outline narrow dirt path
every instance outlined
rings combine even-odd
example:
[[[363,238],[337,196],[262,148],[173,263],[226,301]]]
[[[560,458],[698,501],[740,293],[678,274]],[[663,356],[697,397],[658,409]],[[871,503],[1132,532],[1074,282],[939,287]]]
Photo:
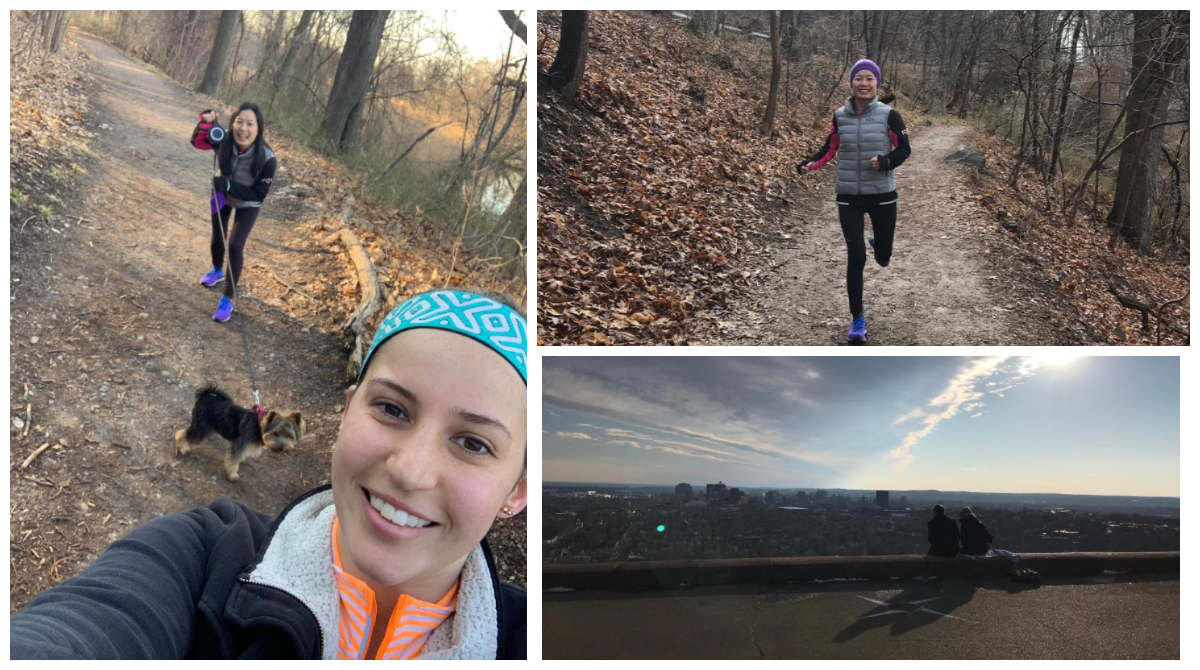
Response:
[[[214,381],[247,407],[253,401],[236,318],[222,325],[211,320],[219,292],[199,285],[199,277],[210,267],[207,195],[213,156],[190,148],[187,141],[197,114],[206,105],[195,95],[87,35],[75,36],[98,62],[95,110],[86,122],[98,136],[91,148],[96,156],[73,200],[65,203],[69,218],[11,235],[11,353],[10,396],[15,420],[10,422],[11,610],[19,609],[37,592],[87,565],[113,540],[153,517],[202,505],[224,495],[271,514],[301,493],[329,479],[329,455],[339,416],[344,356],[338,338],[294,319],[258,299],[271,281],[268,270],[300,285],[319,271],[331,282],[348,269],[334,250],[303,248],[297,243],[306,230],[295,222],[319,217],[289,191],[288,156],[280,156],[280,172],[246,247],[242,308],[262,400],[270,408],[303,411],[309,431],[298,449],[286,455],[266,454],[241,466],[242,481],[232,484],[223,477],[221,443],[216,439],[184,460],[174,457],[173,433],[187,424],[196,387]],[[24,471],[17,466],[44,442],[54,445]]]
[[[994,221],[978,206],[963,183],[965,168],[942,160],[969,140],[969,128],[943,124],[922,129],[914,134],[912,157],[897,170],[899,208],[893,258],[888,268],[878,267],[869,251],[863,286],[869,345],[1061,345],[1047,321],[1047,303],[1039,288],[1024,278]],[[850,317],[845,284],[846,255],[833,189],[832,165],[813,178],[821,182],[795,206],[789,236],[771,249],[761,284],[751,290],[750,301],[719,315],[716,344],[800,345],[845,344]]]

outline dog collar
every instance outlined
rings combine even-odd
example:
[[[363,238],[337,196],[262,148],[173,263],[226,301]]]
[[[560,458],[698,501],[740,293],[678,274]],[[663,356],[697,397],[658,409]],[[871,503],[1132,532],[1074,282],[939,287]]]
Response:
[[[261,424],[262,421],[267,411],[266,408],[258,404],[255,404],[252,409],[256,414],[257,421]]]
[[[458,333],[484,344],[503,357],[514,367],[527,385],[527,352],[526,320],[510,307],[485,297],[460,291],[433,291],[410,298],[393,309],[380,325],[360,369],[356,383],[360,383],[374,351],[390,337],[405,330],[416,328],[434,328]]]

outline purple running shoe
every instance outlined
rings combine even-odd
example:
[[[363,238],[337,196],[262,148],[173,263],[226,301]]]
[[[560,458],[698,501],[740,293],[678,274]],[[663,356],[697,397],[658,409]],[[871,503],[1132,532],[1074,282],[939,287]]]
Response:
[[[214,267],[210,272],[203,276],[201,280],[202,285],[209,287],[213,287],[218,283],[224,281],[225,277],[222,270]]]
[[[233,311],[233,303],[228,297],[222,296],[220,299],[218,307],[213,315],[213,319],[219,322],[225,322],[229,320]]]
[[[866,339],[866,327],[864,317],[861,315],[855,318],[848,333],[848,341],[852,343],[865,343]]]

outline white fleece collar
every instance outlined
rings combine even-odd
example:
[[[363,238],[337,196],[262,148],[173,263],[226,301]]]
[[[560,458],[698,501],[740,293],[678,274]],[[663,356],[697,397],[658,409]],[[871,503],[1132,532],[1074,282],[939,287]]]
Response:
[[[325,660],[335,660],[338,648],[339,596],[333,571],[331,537],[335,511],[331,489],[313,495],[294,506],[280,522],[260,562],[249,575],[249,581],[278,588],[296,597],[311,609],[320,624]],[[455,613],[436,628],[420,654],[419,659],[492,659],[496,658],[498,625],[496,595],[481,545],[477,546],[467,558],[462,571]]]

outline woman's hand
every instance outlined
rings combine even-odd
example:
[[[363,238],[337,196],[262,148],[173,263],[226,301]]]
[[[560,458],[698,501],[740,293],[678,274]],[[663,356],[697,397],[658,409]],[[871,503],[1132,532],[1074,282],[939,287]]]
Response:
[[[873,169],[877,171],[881,171],[882,169],[881,161],[879,156],[874,156],[876,157],[872,157],[871,162]]]
[[[215,190],[219,193],[228,192],[231,184],[227,178],[218,175],[213,177],[213,185]]]
[[[816,171],[815,170],[810,162],[806,161],[797,166],[797,170],[799,174],[803,175],[809,173]]]
[[[211,123],[215,121],[218,117],[217,112],[207,111],[200,116],[202,120],[207,123]]]

